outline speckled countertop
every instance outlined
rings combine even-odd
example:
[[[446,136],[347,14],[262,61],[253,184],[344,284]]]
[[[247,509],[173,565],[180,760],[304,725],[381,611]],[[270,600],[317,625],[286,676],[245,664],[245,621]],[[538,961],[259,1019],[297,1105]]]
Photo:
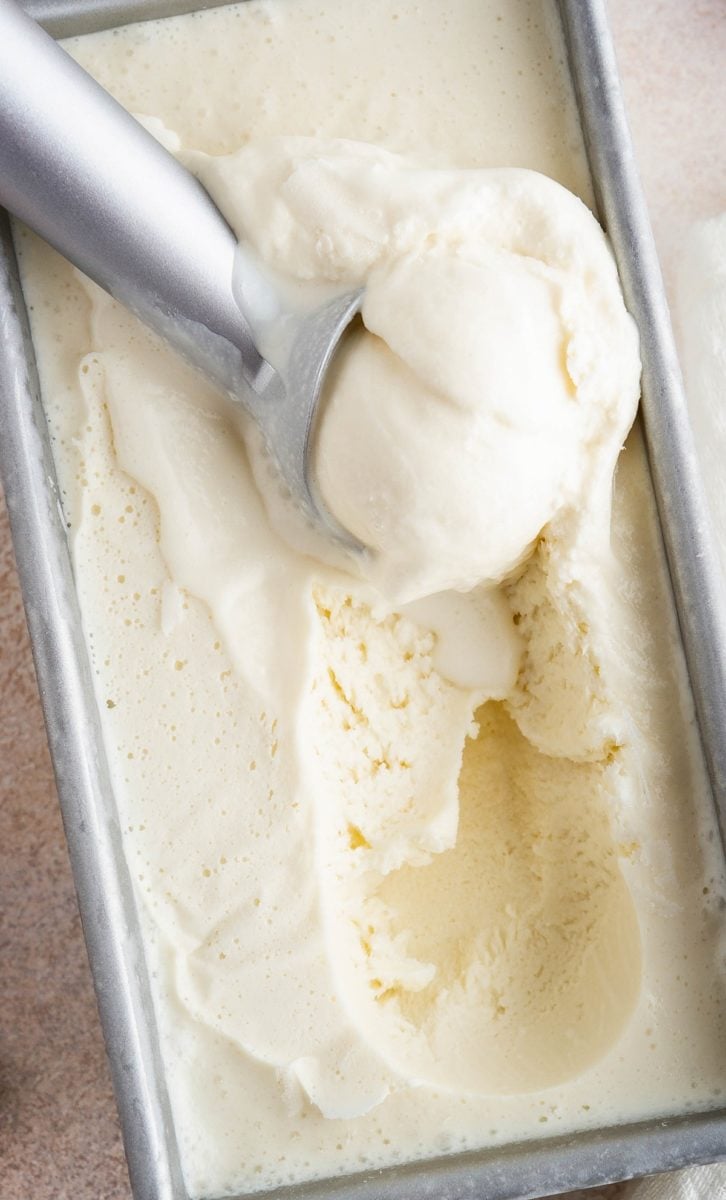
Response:
[[[4,509],[0,515],[0,1200],[127,1200],[130,1195],[119,1131],[65,847]],[[726,210],[726,0],[610,0],[611,17],[637,151],[668,288],[672,288],[674,268],[682,236],[692,221]],[[617,1200],[619,1187],[583,1194],[583,1200]]]

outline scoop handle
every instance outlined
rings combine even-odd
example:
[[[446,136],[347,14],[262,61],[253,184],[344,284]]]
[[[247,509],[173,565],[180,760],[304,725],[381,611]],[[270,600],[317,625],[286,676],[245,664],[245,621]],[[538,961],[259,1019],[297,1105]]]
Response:
[[[266,369],[232,288],[236,238],[202,185],[12,0],[0,0],[0,202],[112,295],[173,344],[224,389],[238,395]]]

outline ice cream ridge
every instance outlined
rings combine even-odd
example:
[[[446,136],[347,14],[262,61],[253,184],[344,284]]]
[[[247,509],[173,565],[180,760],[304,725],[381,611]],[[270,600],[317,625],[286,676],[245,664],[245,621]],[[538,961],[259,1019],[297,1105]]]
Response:
[[[191,1197],[252,1192],[449,1153],[708,1106],[726,1082],[720,907],[726,889],[637,423],[630,435],[639,390],[639,348],[606,238],[585,202],[592,195],[556,27],[532,0],[451,0],[451,4],[254,0],[72,41],[70,50],[200,178],[239,237],[241,262],[263,266],[288,303],[305,305],[362,286],[363,309],[337,354],[316,425],[311,467],[323,502],[369,550],[349,555],[311,530],[285,495],[255,426],[130,315],[30,235],[18,231],[19,255],[123,845],[136,900],[176,1141]],[[271,362],[286,342],[272,315],[255,330]]]

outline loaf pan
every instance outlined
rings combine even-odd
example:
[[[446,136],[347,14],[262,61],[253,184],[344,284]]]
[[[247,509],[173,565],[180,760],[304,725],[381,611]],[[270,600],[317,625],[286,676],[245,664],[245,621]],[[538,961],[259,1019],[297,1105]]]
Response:
[[[8,218],[0,211],[0,461],[38,679],[82,920],[119,1110],[134,1200],[186,1200],[155,1024],[142,945],[101,734],[28,325]],[[659,268],[635,167],[603,0],[559,0],[558,9],[589,159],[599,216],[613,244],[628,306],[639,327],[643,365],[642,417],[654,490],[704,754],[722,830],[726,792],[726,615],[719,603],[719,579]],[[726,1108],[551,1138],[536,1138],[495,1150],[482,1150],[281,1189],[265,1195],[298,1200],[525,1200],[726,1157]],[[25,8],[55,36],[61,37],[210,6],[176,0],[26,0]]]

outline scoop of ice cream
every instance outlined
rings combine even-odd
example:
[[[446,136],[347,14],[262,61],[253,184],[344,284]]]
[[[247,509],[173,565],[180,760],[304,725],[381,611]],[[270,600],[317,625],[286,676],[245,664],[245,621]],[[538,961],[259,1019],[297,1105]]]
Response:
[[[370,278],[362,317],[368,330],[350,338],[331,381],[329,402],[321,422],[316,461],[321,494],[343,524],[379,554],[374,568],[385,590],[407,599],[448,589],[467,590],[482,581],[497,581],[520,560],[543,526],[577,486],[583,422],[565,362],[565,341],[559,316],[557,289],[538,264],[498,251],[465,257],[435,249],[379,267]]]
[[[561,510],[578,505],[605,457],[607,473],[635,412],[639,373],[636,335],[621,296],[612,259],[598,224],[581,202],[554,182],[529,170],[441,171],[422,169],[394,155],[352,142],[294,138],[247,148],[229,157],[195,164],[237,230],[265,261],[287,279],[344,287],[364,284],[363,326],[352,332],[335,360],[320,416],[314,463],[322,498],[343,524],[374,551],[365,567],[376,586],[395,602],[502,580],[526,555],[543,529]]]

